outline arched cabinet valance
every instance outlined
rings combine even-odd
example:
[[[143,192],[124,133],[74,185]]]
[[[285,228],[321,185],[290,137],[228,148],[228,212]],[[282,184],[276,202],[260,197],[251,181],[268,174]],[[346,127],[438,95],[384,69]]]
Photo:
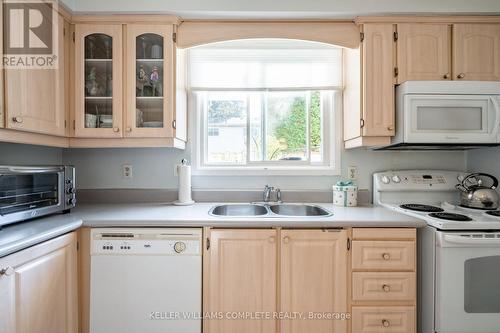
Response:
[[[306,40],[326,43],[348,48],[355,48],[359,47],[360,39],[360,31],[358,26],[350,22],[307,22],[303,21],[291,22],[239,22],[221,21],[217,22],[199,21],[186,21],[179,26],[177,34],[177,48],[187,48],[210,43],[230,40],[256,38],[281,38]]]

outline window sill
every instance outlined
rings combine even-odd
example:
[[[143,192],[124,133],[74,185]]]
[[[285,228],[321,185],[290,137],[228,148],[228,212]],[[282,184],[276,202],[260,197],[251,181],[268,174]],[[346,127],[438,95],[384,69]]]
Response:
[[[216,176],[287,176],[296,176],[300,175],[309,176],[336,176],[341,175],[340,169],[328,166],[291,167],[288,168],[284,167],[236,167],[230,166],[226,167],[222,166],[214,167],[203,167],[193,168],[192,174],[195,176],[211,175]]]

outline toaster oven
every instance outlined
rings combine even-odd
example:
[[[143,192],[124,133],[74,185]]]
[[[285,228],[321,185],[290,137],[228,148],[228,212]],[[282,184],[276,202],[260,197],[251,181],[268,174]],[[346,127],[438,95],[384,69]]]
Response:
[[[71,208],[75,207],[76,202],[75,191],[75,168],[70,166],[0,166],[0,227],[9,224],[59,212],[68,212]]]

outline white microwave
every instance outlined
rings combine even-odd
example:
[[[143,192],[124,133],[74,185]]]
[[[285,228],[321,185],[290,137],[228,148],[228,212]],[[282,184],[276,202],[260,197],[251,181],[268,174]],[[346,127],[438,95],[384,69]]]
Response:
[[[444,149],[466,149],[481,146],[495,146],[500,144],[500,82],[458,81],[407,81],[396,88],[396,134],[391,141],[391,145],[382,149],[404,149],[421,150]]]

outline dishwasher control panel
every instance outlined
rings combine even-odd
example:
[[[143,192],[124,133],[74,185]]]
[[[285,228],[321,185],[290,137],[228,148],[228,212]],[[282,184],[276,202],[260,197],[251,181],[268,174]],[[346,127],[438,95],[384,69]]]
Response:
[[[128,229],[124,230],[118,229],[93,229],[91,232],[92,241],[91,250],[91,255],[190,255],[192,256],[201,255],[202,234],[200,229],[145,229]]]

